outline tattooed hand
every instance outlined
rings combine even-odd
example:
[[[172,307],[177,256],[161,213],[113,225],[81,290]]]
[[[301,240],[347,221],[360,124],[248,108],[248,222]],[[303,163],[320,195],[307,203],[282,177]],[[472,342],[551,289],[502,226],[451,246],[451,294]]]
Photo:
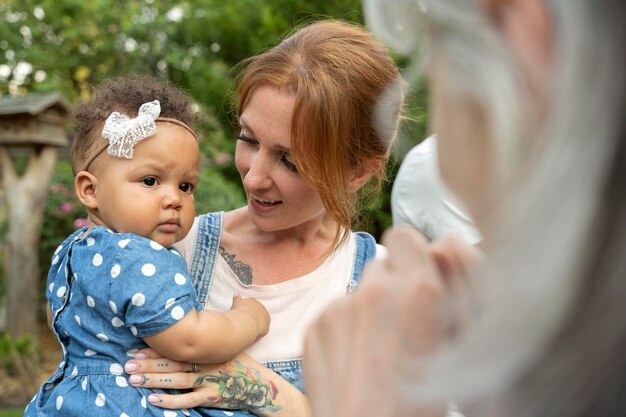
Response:
[[[151,349],[145,349],[138,352],[135,359],[128,361],[125,366],[126,373],[130,374],[129,381],[133,386],[147,388],[180,389],[193,389],[189,392],[178,394],[149,394],[148,401],[153,405],[164,408],[179,409],[183,408],[206,407],[245,411],[261,416],[309,416],[308,403],[305,397],[292,385],[245,354],[241,354],[231,361],[220,364],[200,364],[196,372],[189,372],[191,365],[187,363],[174,361],[161,356]]]

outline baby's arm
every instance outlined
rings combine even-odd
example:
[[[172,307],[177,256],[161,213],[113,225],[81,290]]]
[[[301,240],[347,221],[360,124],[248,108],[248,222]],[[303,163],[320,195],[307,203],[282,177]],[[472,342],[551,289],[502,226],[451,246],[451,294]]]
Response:
[[[164,356],[180,361],[204,363],[220,363],[231,359],[255,341],[266,334],[269,329],[270,317],[263,305],[255,299],[251,298],[243,299],[239,296],[235,296],[231,310],[227,312],[222,312],[206,310],[198,312],[194,308],[179,322],[159,333],[142,338],[148,345]]]

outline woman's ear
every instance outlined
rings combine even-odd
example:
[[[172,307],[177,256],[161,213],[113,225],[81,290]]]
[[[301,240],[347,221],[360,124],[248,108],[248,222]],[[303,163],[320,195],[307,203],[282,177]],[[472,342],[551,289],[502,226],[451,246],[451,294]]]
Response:
[[[528,70],[535,72],[541,68],[549,68],[553,55],[553,44],[554,38],[552,17],[549,9],[546,5],[544,0],[480,0],[479,3],[485,14],[504,35],[508,43],[524,65],[529,66]]]
[[[355,169],[350,179],[348,184],[348,188],[351,192],[355,192],[359,190],[374,174],[380,170],[382,162],[378,160],[370,161],[363,164]]]
[[[92,174],[86,171],[81,171],[76,174],[74,182],[76,195],[84,206],[89,209],[93,209],[97,208],[96,190],[97,184],[97,178]]]

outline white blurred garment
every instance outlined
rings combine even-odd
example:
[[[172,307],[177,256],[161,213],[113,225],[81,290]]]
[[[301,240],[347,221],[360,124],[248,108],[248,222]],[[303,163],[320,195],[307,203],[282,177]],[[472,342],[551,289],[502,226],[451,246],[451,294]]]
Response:
[[[481,237],[463,205],[458,199],[446,186],[441,179],[437,162],[437,144],[435,135],[432,135],[411,149],[406,155],[394,181],[391,197],[391,206],[394,226],[405,225],[413,226],[431,241],[435,240],[445,233],[457,233],[471,243],[476,243],[480,241]]]

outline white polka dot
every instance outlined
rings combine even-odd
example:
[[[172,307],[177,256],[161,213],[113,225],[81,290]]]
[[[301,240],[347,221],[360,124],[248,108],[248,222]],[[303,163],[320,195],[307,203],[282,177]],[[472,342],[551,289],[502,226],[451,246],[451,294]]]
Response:
[[[57,255],[56,254],[52,260],[52,265],[56,265],[59,261],[59,256]]]
[[[103,258],[101,254],[100,253],[96,253],[93,258],[92,260],[92,264],[95,266],[100,266],[103,262]]]
[[[59,245],[54,252],[55,255],[59,253],[58,252],[64,247],[61,245]]]
[[[81,320],[79,316],[78,315],[74,315],[74,318],[78,325],[81,326]]]
[[[87,296],[86,298],[88,306],[92,308],[95,307],[95,301],[91,296]]]
[[[138,332],[135,326],[134,325],[130,325],[132,326],[129,326],[129,328],[131,332],[134,336],[137,336]]]
[[[180,320],[184,317],[185,313],[183,308],[179,306],[177,306],[173,308],[171,312],[171,316],[176,320]]]
[[[117,328],[118,327],[120,327],[124,325],[124,322],[117,316],[113,318],[111,322],[112,322],[112,325]]]
[[[126,352],[126,354],[127,356],[132,357],[134,358],[138,350],[139,349],[133,349]]]
[[[69,272],[67,265],[64,268],[65,279],[66,277],[67,279]]]
[[[117,309],[116,305],[113,301],[109,301],[109,306],[113,313],[116,314],[117,314]]]
[[[92,356],[94,355],[98,353],[90,349],[87,349],[84,354],[87,356]]]
[[[224,414],[228,416],[233,416],[234,414],[233,412],[225,411],[223,411]]]
[[[179,273],[176,273],[175,277],[174,277],[176,284],[180,285],[184,285],[186,283],[186,279],[185,276]]]
[[[175,298],[171,298],[166,301],[165,308],[168,309],[175,303],[176,299]]]
[[[109,369],[110,373],[118,375],[121,375],[124,371],[124,370],[121,364],[117,363],[112,363],[114,364],[111,364]]]
[[[141,293],[137,293],[133,295],[131,301],[133,305],[138,306],[143,306],[145,302],[145,295]]]
[[[87,242],[87,246],[93,246],[95,243],[95,239],[91,237],[88,237],[86,241]]]
[[[61,361],[58,366],[59,368],[60,369],[64,367],[66,362],[65,361]]]
[[[77,273],[74,273],[73,276],[74,280],[78,280],[78,278]]]
[[[61,409],[63,402],[64,398],[61,396],[57,396],[56,401],[56,409],[59,410]]]
[[[166,410],[163,413],[164,417],[176,417],[178,415],[176,411]]]
[[[130,241],[130,239],[123,239],[118,242],[118,246],[121,248],[125,248]]]
[[[170,249],[170,251],[171,253],[180,257],[182,255],[179,252],[173,249]]]
[[[106,399],[105,395],[102,393],[98,393],[96,397],[95,403],[98,407],[102,407],[105,405]]]
[[[120,417],[129,417],[128,414],[124,413],[122,413],[121,412]]]
[[[78,370],[76,366],[75,365],[71,373],[72,376],[76,376],[78,374]]]
[[[56,294],[58,297],[62,297],[64,296],[66,291],[66,287],[64,286],[58,288]]]
[[[154,241],[150,241],[150,246],[155,250],[160,250],[165,248],[160,244]]]
[[[155,265],[149,263],[142,265],[141,271],[143,275],[149,277],[149,276],[153,276],[156,272],[156,268]]]
[[[187,410],[189,409],[182,409],[180,410],[184,415],[189,416],[191,415],[189,411]]]
[[[108,342],[109,340],[108,336],[102,333],[99,333],[95,336],[98,338],[102,341],[104,342]]]
[[[121,268],[119,264],[116,264],[112,267],[111,272],[111,276],[112,278],[116,278],[120,274],[121,270]]]
[[[87,377],[84,377],[81,383],[81,386],[83,391],[86,390],[87,384]]]
[[[53,292],[54,287],[54,283],[50,283],[52,284],[49,284],[49,291],[52,292]]]
[[[143,408],[147,408],[147,403],[146,398],[144,395],[141,400],[141,405]]]

